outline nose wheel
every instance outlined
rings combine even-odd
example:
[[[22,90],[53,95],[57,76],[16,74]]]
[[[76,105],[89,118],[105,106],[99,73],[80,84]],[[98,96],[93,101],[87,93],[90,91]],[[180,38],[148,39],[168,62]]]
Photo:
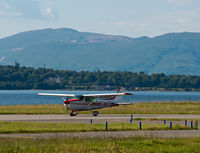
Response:
[[[76,111],[72,111],[70,114],[70,116],[75,116],[79,113]]]
[[[93,111],[92,114],[94,116],[98,116],[99,114],[99,112],[97,111]]]

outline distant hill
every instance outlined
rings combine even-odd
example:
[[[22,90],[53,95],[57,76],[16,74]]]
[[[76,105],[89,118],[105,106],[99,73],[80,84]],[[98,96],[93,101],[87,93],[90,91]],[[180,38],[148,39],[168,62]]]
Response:
[[[57,69],[83,71],[82,70],[94,71],[98,70],[105,71],[126,71],[152,73],[181,74],[191,74],[200,75],[200,33],[190,33],[186,32],[182,33],[172,33],[152,38],[145,37],[137,38],[132,38],[123,36],[96,34],[98,33],[79,32],[75,30],[67,28],[63,28],[59,29],[49,29],[29,31],[20,33],[0,40],[0,64],[3,65],[13,64],[17,60],[21,65],[35,67],[44,67]]]

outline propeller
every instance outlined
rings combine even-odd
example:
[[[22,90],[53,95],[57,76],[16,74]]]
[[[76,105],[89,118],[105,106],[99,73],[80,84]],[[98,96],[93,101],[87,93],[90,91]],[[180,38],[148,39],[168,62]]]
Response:
[[[64,102],[63,101],[64,106],[65,107],[61,106],[63,107],[60,107],[60,111],[65,113],[67,113],[65,112],[69,110],[67,102],[66,104],[65,102],[69,99],[65,98],[67,99],[63,98],[62,98]]]
[[[68,101],[68,98],[63,98],[64,102],[63,101],[64,105],[65,109],[66,107],[66,111],[70,110],[69,109],[68,103],[69,104],[67,101]]]

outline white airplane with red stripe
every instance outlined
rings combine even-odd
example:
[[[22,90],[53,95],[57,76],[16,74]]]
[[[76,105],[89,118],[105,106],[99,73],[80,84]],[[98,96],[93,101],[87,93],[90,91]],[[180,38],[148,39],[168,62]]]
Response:
[[[116,106],[121,105],[126,105],[131,103],[125,103],[121,102],[123,96],[128,95],[133,95],[130,93],[124,93],[124,88],[120,87],[117,93],[113,93],[95,94],[85,94],[81,95],[69,94],[63,94],[45,93],[38,93],[38,95],[52,96],[56,96],[63,97],[64,99],[64,104],[67,109],[67,110],[71,110],[70,116],[75,116],[77,115],[79,111],[91,111],[93,115],[93,116],[97,116],[99,113],[98,111],[94,111],[92,110]]]

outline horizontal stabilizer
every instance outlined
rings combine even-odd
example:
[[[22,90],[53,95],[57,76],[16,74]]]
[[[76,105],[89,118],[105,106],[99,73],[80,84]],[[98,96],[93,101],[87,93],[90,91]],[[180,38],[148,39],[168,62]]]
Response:
[[[129,95],[133,95],[129,93],[107,93],[105,94],[85,94],[82,96],[87,97],[100,97],[98,98],[104,97],[117,96],[122,96]]]

